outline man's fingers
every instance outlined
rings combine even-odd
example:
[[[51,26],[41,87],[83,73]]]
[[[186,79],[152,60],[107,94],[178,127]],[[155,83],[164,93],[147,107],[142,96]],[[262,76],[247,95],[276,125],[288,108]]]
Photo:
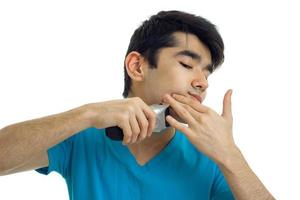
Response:
[[[206,106],[200,103],[199,101],[195,100],[192,99],[187,97],[187,96],[175,94],[173,94],[173,98],[176,99],[176,100],[189,105],[194,109],[199,112],[202,113],[207,113],[209,110],[210,109]]]
[[[138,140],[137,140],[138,142],[146,138],[148,131],[149,123],[144,113],[142,112],[144,111],[139,111],[137,115],[137,119],[139,123],[140,131],[138,135]]]
[[[190,129],[186,126],[179,122],[174,118],[172,116],[168,115],[167,117],[166,115],[166,119],[169,124],[176,129],[180,131],[188,136],[191,134],[190,131]]]
[[[129,124],[129,121],[124,121],[124,123],[121,128],[122,128],[124,137],[123,138],[123,145],[128,144],[130,142],[132,134],[130,122]]]
[[[137,119],[136,116],[131,116],[130,118],[130,122],[132,133],[132,135],[130,139],[130,143],[132,143],[136,142],[137,139],[140,133],[141,129],[140,127]]]
[[[155,128],[156,120],[156,115],[154,111],[147,105],[145,103],[145,107],[143,109],[144,114],[145,114],[149,124],[148,125],[147,135],[149,138],[152,134],[153,129]]]
[[[224,97],[223,102],[223,109],[222,116],[229,119],[232,119],[232,105],[231,101],[232,91],[231,89],[227,91]]]
[[[179,102],[174,99],[169,95],[167,94],[165,98],[164,97],[164,101],[169,104],[179,117],[181,117],[186,123],[191,124],[195,124],[196,122],[196,121],[193,117]]]

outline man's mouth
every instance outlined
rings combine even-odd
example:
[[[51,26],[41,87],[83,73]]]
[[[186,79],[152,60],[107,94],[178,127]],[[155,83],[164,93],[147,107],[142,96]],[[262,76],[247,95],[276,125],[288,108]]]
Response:
[[[202,97],[196,94],[188,92],[188,93],[191,97],[197,101],[199,101],[201,104],[203,100]]]

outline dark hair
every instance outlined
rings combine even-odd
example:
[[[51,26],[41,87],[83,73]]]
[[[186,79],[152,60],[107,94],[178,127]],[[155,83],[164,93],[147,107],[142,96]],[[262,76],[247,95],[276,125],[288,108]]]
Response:
[[[206,19],[198,16],[180,11],[161,11],[147,20],[146,20],[136,29],[131,38],[125,58],[130,52],[135,51],[139,52],[148,62],[150,68],[157,68],[157,56],[160,49],[164,47],[172,47],[176,45],[175,40],[172,34],[175,32],[182,32],[194,34],[209,48],[212,60],[212,66],[211,73],[224,62],[224,46],[223,41],[214,24],[213,24]],[[124,99],[128,96],[131,85],[131,78],[128,76],[124,62],[124,82],[125,82],[123,94]]]

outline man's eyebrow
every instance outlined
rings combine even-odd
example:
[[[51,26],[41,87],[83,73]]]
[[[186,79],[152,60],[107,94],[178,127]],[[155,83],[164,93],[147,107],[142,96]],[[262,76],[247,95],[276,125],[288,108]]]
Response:
[[[188,50],[183,50],[178,52],[175,54],[175,58],[176,57],[181,55],[190,57],[194,60],[198,61],[199,63],[201,60],[201,56],[198,54],[192,51]]]
[[[193,58],[191,59],[198,61],[196,62],[200,62],[202,58],[201,57],[200,55],[192,51],[188,50],[184,50],[177,52],[175,55],[175,57],[183,55],[183,56],[187,56]],[[211,73],[213,72],[213,66],[212,64],[208,64],[205,68],[207,70]]]

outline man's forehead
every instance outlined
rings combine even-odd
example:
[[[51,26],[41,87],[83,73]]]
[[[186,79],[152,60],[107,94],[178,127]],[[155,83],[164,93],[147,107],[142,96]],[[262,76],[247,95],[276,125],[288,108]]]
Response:
[[[211,56],[210,51],[205,44],[204,44],[200,41],[198,37],[193,34],[190,33],[178,32],[173,33],[173,34],[175,42],[175,47],[174,45],[173,52],[174,50],[176,56],[180,56],[180,55],[184,56],[188,56],[192,58],[196,61],[200,62],[202,57],[207,57],[208,60],[211,60]]]

